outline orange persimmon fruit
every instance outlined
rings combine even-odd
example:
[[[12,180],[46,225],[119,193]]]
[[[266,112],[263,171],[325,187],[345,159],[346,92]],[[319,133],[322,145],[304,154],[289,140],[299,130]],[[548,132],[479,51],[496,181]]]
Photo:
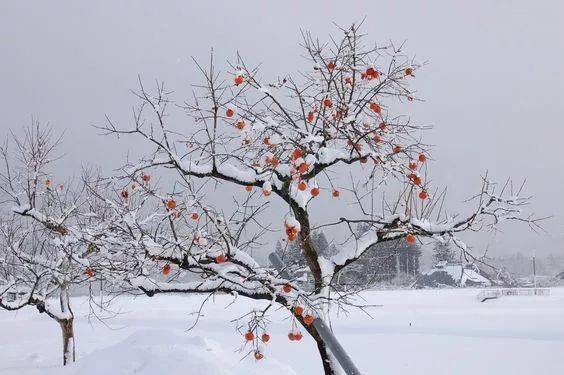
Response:
[[[234,82],[236,86],[237,86],[241,85],[244,81],[244,77],[242,75],[238,75],[234,78]]]
[[[168,263],[163,266],[162,271],[163,275],[167,276],[170,272],[171,268],[170,263],[169,265]]]

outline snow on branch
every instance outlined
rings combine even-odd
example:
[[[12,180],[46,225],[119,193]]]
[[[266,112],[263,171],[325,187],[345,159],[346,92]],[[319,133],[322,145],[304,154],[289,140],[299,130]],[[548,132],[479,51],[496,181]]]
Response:
[[[539,223],[545,218],[538,218],[532,215],[523,216],[522,208],[529,203],[530,197],[522,196],[524,183],[515,192],[509,179],[498,192],[495,184],[489,181],[486,176],[483,180],[481,192],[471,199],[478,203],[473,213],[463,218],[447,217],[442,220],[430,220],[434,205],[432,199],[428,202],[430,209],[420,217],[401,214],[392,215],[386,219],[368,219],[350,220],[342,217],[337,224],[342,223],[368,224],[371,228],[359,237],[355,235],[352,242],[331,258],[332,268],[329,272],[337,272],[360,257],[368,249],[378,243],[404,237],[410,241],[418,237],[440,238],[446,236],[453,238],[459,247],[465,251],[467,247],[461,240],[456,237],[456,233],[466,231],[477,231],[485,228],[494,229],[504,221],[519,221],[524,222],[535,228],[540,228]]]

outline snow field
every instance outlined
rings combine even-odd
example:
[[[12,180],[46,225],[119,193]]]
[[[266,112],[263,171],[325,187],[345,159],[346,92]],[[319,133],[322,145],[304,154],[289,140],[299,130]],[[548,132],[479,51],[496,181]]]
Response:
[[[237,350],[243,345],[243,339],[230,321],[262,303],[240,298],[229,307],[232,297],[219,295],[205,306],[204,315],[193,330],[187,331],[194,318],[192,314],[203,300],[201,296],[157,296],[153,298],[141,297],[124,297],[117,299],[112,308],[120,313],[104,323],[88,316],[89,309],[87,299],[73,298],[76,321],[75,326],[78,362],[63,370],[61,366],[61,337],[58,325],[30,308],[15,313],[0,311],[0,374],[49,375],[139,374],[144,375],[163,373],[169,374],[212,375],[264,374],[313,375],[322,373],[314,344],[306,335],[301,342],[289,342],[287,335],[290,328],[289,315],[282,310],[273,312],[269,332],[271,340],[264,350],[265,358],[259,363]],[[334,311],[332,324],[337,336],[364,374],[532,374],[562,374],[561,356],[564,351],[564,288],[553,288],[550,296],[515,296],[479,303],[474,299],[480,290],[472,289],[374,291],[361,294],[368,304],[384,305],[367,309],[373,320],[359,310],[351,309],[347,313]]]

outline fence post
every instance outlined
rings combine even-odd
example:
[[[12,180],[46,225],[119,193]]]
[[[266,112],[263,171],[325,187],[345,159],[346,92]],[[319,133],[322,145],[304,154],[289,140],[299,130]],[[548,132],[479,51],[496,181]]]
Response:
[[[335,336],[320,317],[314,319],[313,325],[316,329],[324,342],[347,375],[361,375],[361,373]],[[286,271],[284,262],[279,258],[277,254],[273,252],[269,255],[269,259],[274,267],[279,271],[281,276],[288,279],[291,279],[291,275]]]

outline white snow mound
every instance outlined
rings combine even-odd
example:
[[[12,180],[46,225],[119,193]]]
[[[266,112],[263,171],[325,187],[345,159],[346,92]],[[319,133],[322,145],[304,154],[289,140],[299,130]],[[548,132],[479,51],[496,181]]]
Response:
[[[262,374],[266,373],[295,374],[290,368],[272,360],[256,363],[248,359],[240,360],[243,354],[231,351],[225,351],[216,343],[198,336],[192,338],[188,333],[180,334],[165,330],[143,330],[135,333],[119,343],[101,350],[97,350],[86,356],[81,358],[76,363],[61,371],[66,375],[98,375],[102,374],[123,375],[185,374],[196,375],[223,375]]]

